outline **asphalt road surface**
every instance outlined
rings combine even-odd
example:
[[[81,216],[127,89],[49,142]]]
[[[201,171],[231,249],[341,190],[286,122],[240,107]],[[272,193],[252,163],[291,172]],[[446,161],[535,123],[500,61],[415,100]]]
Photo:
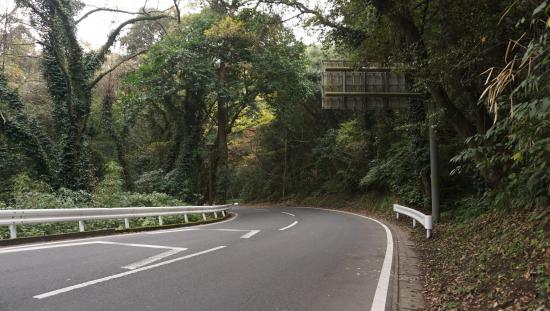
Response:
[[[31,311],[47,310],[58,311],[115,310],[119,311],[156,310],[211,310],[215,311],[236,310],[310,311],[390,310],[392,284],[390,278],[393,248],[391,234],[383,225],[372,220],[348,214],[316,209],[286,208],[234,208],[235,217],[219,223],[204,226],[20,246],[0,249],[0,311],[18,310]]]

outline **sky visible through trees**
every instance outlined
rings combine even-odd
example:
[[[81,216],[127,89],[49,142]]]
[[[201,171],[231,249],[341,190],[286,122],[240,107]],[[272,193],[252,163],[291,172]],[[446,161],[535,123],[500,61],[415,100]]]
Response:
[[[79,25],[78,34],[79,39],[91,48],[99,48],[108,34],[111,31],[119,24],[128,18],[128,14],[113,12],[99,12],[88,18]],[[99,7],[114,8],[131,12],[136,12],[143,8],[144,3],[149,8],[153,8],[161,11],[173,7],[173,0],[118,0],[114,1],[102,0],[87,0],[83,2],[88,6],[82,12]],[[295,34],[299,39],[308,44],[318,43],[320,39],[318,31],[307,30],[298,22],[298,18],[293,18],[297,12],[289,11],[283,15],[288,19],[287,25],[293,28]],[[200,6],[197,0],[180,0],[181,6],[182,14],[195,13],[200,11]],[[9,11],[14,8],[15,0],[2,0],[0,4],[0,12]],[[311,3],[324,3],[323,0],[311,1]],[[115,50],[121,49],[119,46],[115,46]]]

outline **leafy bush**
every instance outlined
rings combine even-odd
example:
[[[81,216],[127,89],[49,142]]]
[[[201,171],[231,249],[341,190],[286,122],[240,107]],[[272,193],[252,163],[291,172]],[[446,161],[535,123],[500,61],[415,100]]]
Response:
[[[365,148],[368,143],[365,139],[365,134],[356,118],[343,123],[336,129],[330,129],[322,137],[318,139],[318,145],[312,151],[315,161],[314,163],[316,171],[323,172],[320,176],[321,187],[320,190],[324,193],[338,193],[336,192],[350,193],[358,190],[359,186],[359,182],[367,163]]]
[[[14,178],[13,190],[13,207],[17,209],[39,209],[62,208],[87,207],[91,207],[92,197],[88,192],[82,190],[76,191],[68,189],[62,188],[57,191],[55,191],[45,182],[38,180],[34,180],[24,173],[22,173]]]
[[[491,73],[497,70],[491,69],[486,90],[487,104],[495,117],[493,127],[484,134],[471,137],[468,142],[470,147],[452,160],[460,165],[457,170],[474,168],[486,174],[491,182],[491,188],[485,195],[486,201],[495,203],[500,206],[520,208],[524,207],[543,206],[550,204],[550,46],[547,22],[549,20],[547,10],[549,1],[543,1],[533,12],[531,24],[532,32],[526,34],[519,40],[512,42],[513,46],[510,50],[511,55],[509,63],[495,77]],[[518,25],[526,22],[524,17]]]
[[[186,203],[166,194],[157,192],[145,193],[124,192],[122,170],[117,162],[108,162],[105,168],[105,177],[96,187],[93,194],[82,190],[76,191],[63,188],[55,191],[45,182],[38,180],[34,180],[24,173],[14,177],[13,192],[13,204],[9,205],[0,201],[0,209],[44,209],[98,207],[109,208],[113,207],[168,206],[180,206]],[[22,237],[77,232],[79,227],[76,222],[63,223],[28,225],[18,226],[18,236]],[[119,220],[99,220],[87,222],[88,230],[111,228],[123,228]],[[132,226],[149,226],[158,224],[156,218],[151,217],[131,220]],[[183,222],[180,217],[167,217],[166,224]],[[0,238],[10,237],[7,228],[3,227],[0,231]]]
[[[185,205],[182,201],[178,200],[167,194],[158,192],[146,193],[136,193],[124,191],[123,171],[119,164],[113,161],[107,163],[105,169],[105,174],[104,178],[96,187],[93,193],[93,204],[97,207],[126,207],[149,206],[168,206]]]
[[[371,161],[367,174],[361,179],[360,184],[368,191],[376,191],[389,192],[396,196],[406,203],[415,206],[423,206],[425,203],[425,199],[418,181],[418,176],[415,175],[414,162],[412,150],[412,145],[408,142],[399,142],[392,145],[389,149],[388,156],[382,159],[376,159]]]

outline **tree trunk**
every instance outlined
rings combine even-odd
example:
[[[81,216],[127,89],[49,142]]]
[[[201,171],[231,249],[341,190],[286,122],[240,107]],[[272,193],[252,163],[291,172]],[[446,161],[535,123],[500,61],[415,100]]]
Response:
[[[204,113],[201,106],[201,98],[203,97],[198,94],[191,94],[187,93],[183,107],[183,139],[181,143],[176,165],[176,182],[178,189],[177,193],[184,201],[196,203],[199,200],[198,195],[199,191],[197,190],[199,170],[202,164],[199,152],[199,147],[202,137],[202,126],[204,119]]]
[[[117,159],[122,168],[124,177],[125,187],[128,190],[133,190],[133,186],[132,179],[130,175],[129,166],[127,160],[126,160],[124,143],[122,139],[115,129],[113,123],[112,110],[112,106],[115,100],[115,96],[113,90],[109,88],[104,96],[103,103],[102,111],[103,115],[102,121],[103,121],[104,128],[113,141],[116,149]]]
[[[228,136],[227,132],[228,122],[227,99],[223,89],[225,86],[226,74],[227,68],[225,62],[222,61],[219,69],[219,79],[222,89],[218,96],[217,119],[218,124],[217,139],[217,157],[216,188],[216,203],[224,203],[227,199],[228,177]]]

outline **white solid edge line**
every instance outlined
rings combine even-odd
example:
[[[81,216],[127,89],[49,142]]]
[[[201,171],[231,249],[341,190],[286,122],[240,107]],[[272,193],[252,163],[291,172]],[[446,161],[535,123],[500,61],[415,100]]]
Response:
[[[343,211],[320,208],[310,207],[295,207],[297,208],[314,209],[341,213],[348,214],[364,218],[375,222],[382,226],[385,229],[387,242],[386,251],[379,279],[373,300],[373,303],[370,310],[373,311],[382,311],[386,310],[386,306],[390,279],[393,256],[393,237],[391,232],[389,228],[383,223],[375,219],[366,216],[360,215],[354,213]]]
[[[86,282],[63,288],[45,293],[34,296],[32,298],[38,299],[42,299],[78,289],[112,280],[137,273],[166,265],[183,260],[201,255],[219,250],[224,248],[227,246],[219,246],[214,248],[209,249],[199,252],[176,258],[140,268],[125,272],[109,276]]]
[[[295,215],[291,213],[285,212],[281,212],[284,214],[291,215],[289,216],[295,217]]]
[[[293,223],[285,227],[279,229],[279,231],[283,231],[292,227],[296,225],[297,223],[298,225],[298,221],[294,221]]]

